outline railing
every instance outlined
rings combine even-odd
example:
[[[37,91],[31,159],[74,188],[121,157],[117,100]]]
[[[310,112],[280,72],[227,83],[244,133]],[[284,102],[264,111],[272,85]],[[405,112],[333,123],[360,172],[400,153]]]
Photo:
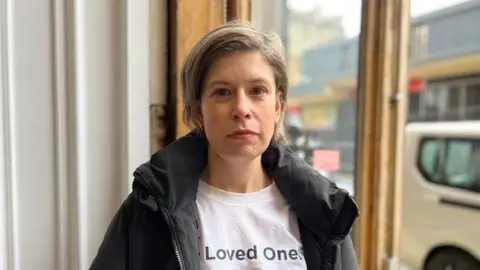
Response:
[[[455,121],[476,120],[480,120],[480,105],[473,106],[469,106],[462,109],[458,108],[453,108],[448,110],[444,112],[440,112],[437,110],[427,110],[423,112],[411,113],[408,116],[408,122],[427,122],[450,121]]]

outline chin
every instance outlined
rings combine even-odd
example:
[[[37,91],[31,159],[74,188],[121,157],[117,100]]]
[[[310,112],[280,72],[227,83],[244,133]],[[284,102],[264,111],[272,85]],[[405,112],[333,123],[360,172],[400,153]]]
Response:
[[[223,158],[228,159],[252,160],[262,155],[263,153],[266,149],[266,147],[260,146],[246,145],[242,145],[244,146],[230,147],[224,147],[219,153]]]

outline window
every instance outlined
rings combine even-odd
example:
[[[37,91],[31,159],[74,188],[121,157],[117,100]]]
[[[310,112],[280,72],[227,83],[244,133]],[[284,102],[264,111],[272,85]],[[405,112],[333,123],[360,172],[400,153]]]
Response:
[[[357,87],[358,51],[360,47],[361,13],[363,1],[359,0],[348,1],[348,8],[340,8],[338,0],[313,0],[309,1],[285,0],[251,0],[252,23],[265,31],[273,30],[278,33],[283,33],[285,45],[285,53],[288,60],[288,78],[290,83],[288,92],[290,104],[295,104],[299,110],[295,116],[296,120],[289,116],[284,123],[288,138],[288,145],[315,168],[319,167],[313,163],[318,160],[311,154],[321,149],[340,150],[340,166],[334,166],[330,167],[329,175],[333,181],[341,181],[347,183],[349,190],[353,190],[355,181],[354,177],[355,173],[353,160],[355,147],[356,121],[357,116],[356,105],[359,90],[349,91]],[[345,150],[338,145],[348,145]]]
[[[412,26],[412,33],[410,47],[410,58],[415,61],[416,60],[421,60],[426,58],[427,56],[428,50],[428,25],[414,25],[416,26]]]
[[[409,99],[408,104],[408,117],[409,121],[416,121],[420,120],[420,93],[416,92],[413,92],[408,94]]]
[[[480,84],[472,84],[474,85],[469,85],[467,86],[466,95],[467,119],[472,120],[479,120],[480,118]]]
[[[460,94],[461,90],[460,87],[454,86],[447,86],[448,88],[447,108],[444,114],[444,119],[447,120],[461,120],[460,113]]]
[[[432,181],[436,181],[435,173],[438,169],[438,159],[440,147],[440,140],[427,140],[423,143],[420,158],[420,166],[425,174],[429,175]]]
[[[419,168],[426,180],[433,183],[480,193],[480,140],[466,139],[457,138],[459,139],[447,138],[449,139],[424,139],[421,144],[418,163]]]
[[[448,100],[448,89],[447,85],[443,84],[433,84],[428,87],[426,91],[423,92],[422,103],[421,105],[425,111],[424,112],[424,119],[421,120],[430,121],[435,121],[444,120],[442,116],[447,112]]]

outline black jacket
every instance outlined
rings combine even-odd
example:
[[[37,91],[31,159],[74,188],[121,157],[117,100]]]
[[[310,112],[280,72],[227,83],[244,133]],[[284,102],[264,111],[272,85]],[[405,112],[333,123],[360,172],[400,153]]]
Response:
[[[152,156],[150,161],[137,169],[134,174],[133,190],[114,217],[108,229],[90,269],[95,270],[148,270],[173,269],[200,270],[200,261],[198,251],[199,237],[195,201],[198,183],[206,164],[207,141],[203,136],[191,134],[179,139]],[[317,172],[285,146],[272,144],[262,156],[262,162],[266,171],[275,181],[279,189],[298,217],[304,255],[308,269],[353,270],[359,268],[349,233],[358,214],[357,206],[347,192],[337,187]]]

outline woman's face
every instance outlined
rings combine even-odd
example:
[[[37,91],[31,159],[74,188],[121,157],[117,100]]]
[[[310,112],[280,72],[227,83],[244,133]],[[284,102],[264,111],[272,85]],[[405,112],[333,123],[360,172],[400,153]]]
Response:
[[[276,122],[279,120],[281,111],[281,100],[276,88],[273,70],[266,60],[263,54],[259,52],[243,52],[228,55],[214,61],[206,76],[201,101],[201,115],[206,135],[212,150],[223,158],[243,158],[252,159],[262,154],[268,146],[272,138]]]

